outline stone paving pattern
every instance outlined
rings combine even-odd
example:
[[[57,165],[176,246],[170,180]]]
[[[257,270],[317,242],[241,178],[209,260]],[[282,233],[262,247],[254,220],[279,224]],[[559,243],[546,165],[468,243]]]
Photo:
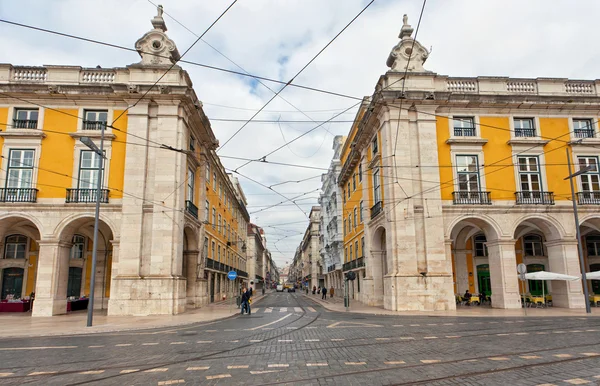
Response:
[[[412,385],[416,384],[449,385],[537,385],[600,384],[600,317],[526,317],[497,318],[369,315],[330,311],[301,293],[271,293],[254,303],[252,315],[240,315],[214,323],[207,322],[146,330],[67,336],[0,339],[0,384],[78,385],[83,384],[114,385],[169,385],[178,384],[201,385],[266,385],[273,384],[308,385]]]

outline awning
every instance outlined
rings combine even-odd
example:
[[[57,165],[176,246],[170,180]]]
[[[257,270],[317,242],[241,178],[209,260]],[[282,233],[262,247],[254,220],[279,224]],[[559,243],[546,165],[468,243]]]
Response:
[[[576,276],[573,276],[562,274],[551,272],[541,271],[537,271],[539,272],[526,273],[524,277],[528,280],[550,280],[569,281],[573,281],[580,280],[580,277]]]
[[[592,272],[586,273],[586,279],[589,280],[600,280],[600,271],[594,271],[596,272]]]

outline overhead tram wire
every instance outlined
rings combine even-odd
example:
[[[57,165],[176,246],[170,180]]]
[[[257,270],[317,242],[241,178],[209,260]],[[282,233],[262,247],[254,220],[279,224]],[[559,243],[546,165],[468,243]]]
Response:
[[[255,77],[254,79],[260,84],[276,95],[285,102],[293,108],[298,112],[301,113],[311,121],[315,123],[318,123],[305,113],[289,101],[272,89],[262,81]],[[242,71],[250,75],[252,75],[238,64],[231,59],[205,40],[201,39],[201,40],[220,55]],[[164,13],[168,16],[174,21],[188,31],[199,38],[201,37],[180,22],[173,16],[165,12]],[[151,4],[156,7],[157,5],[150,0],[146,0]],[[332,136],[333,134],[326,129]],[[244,121],[243,119],[239,121]]]
[[[131,107],[135,107],[140,101],[144,99],[155,86],[165,77],[184,56],[196,45],[205,34],[209,32],[212,28],[235,4],[239,0],[234,0],[205,30],[192,44],[179,58],[172,63],[172,64],[156,81],[134,104],[129,106],[123,111],[121,113],[111,124],[111,126],[115,124]]]
[[[109,43],[65,33],[55,31],[38,27],[10,21],[4,19],[0,19],[0,22],[51,34],[83,41],[87,42],[137,53],[138,50],[120,45]],[[236,75],[258,79],[279,84],[285,85],[286,82],[275,79],[255,75],[251,75],[241,72],[204,64],[185,60],[180,60],[178,62],[213,70],[224,72]],[[289,86],[339,97],[349,99],[358,100],[362,100],[362,98],[358,97],[326,90],[292,83]],[[140,51],[138,52],[163,58],[170,58],[167,56],[145,51]]]
[[[223,148],[240,132],[264,109],[289,85],[314,61],[355,21],[364,12],[373,4],[375,0],[371,0],[350,22],[346,24],[343,29],[330,40],[318,53],[289,80],[286,84],[281,87],[274,96],[270,99],[247,121],[222,145],[218,148],[217,152]]]

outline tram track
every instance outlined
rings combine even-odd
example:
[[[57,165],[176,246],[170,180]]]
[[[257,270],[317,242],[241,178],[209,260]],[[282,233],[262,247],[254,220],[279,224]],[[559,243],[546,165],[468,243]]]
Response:
[[[321,316],[323,312],[319,312],[306,323],[292,330],[284,331],[287,327],[305,318],[307,314],[303,308],[302,315],[276,328],[277,330],[284,329],[283,332],[257,342],[252,342],[244,344],[228,349],[197,356],[173,361],[162,361],[158,363],[148,364],[147,362],[142,364],[136,363],[131,363],[98,367],[90,368],[82,368],[75,370],[61,371],[50,374],[44,374],[43,377],[47,379],[68,375],[75,374],[85,371],[129,369],[133,367],[137,368],[136,370],[125,374],[118,374],[72,383],[64,383],[68,386],[74,386],[104,381],[117,378],[126,375],[131,375],[169,366],[182,364],[195,361],[210,360],[213,356],[251,347],[266,342],[277,339],[303,329],[315,323]],[[31,381],[21,381],[20,384],[35,382],[39,382],[40,378],[38,377],[33,378],[27,375],[21,375],[19,376],[11,376],[2,378],[5,380],[14,380],[18,379]],[[246,336],[247,340],[264,334],[264,331]],[[301,297],[295,296],[293,298],[296,302],[298,307],[303,307],[300,301]],[[233,358],[246,356],[246,354],[240,354],[227,357]]]

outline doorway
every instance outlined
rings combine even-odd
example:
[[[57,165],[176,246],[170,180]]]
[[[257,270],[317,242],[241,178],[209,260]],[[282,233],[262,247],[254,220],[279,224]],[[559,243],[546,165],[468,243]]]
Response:
[[[591,282],[592,286],[592,290],[594,294],[600,294],[600,280],[592,280]],[[600,264],[593,264],[591,265],[590,266],[590,272],[600,271]]]
[[[482,264],[477,266],[477,270],[478,286],[479,294],[484,294],[487,296],[492,296],[491,286],[490,273],[489,268],[489,264]]]
[[[529,286],[529,291],[531,295],[537,296],[541,296],[544,294],[548,294],[548,290],[547,286],[546,281],[542,280],[528,280]],[[543,271],[545,268],[545,266],[541,264],[528,264],[527,267],[527,273]]]
[[[12,295],[16,299],[21,298],[24,272],[24,269],[20,268],[7,268],[3,270],[2,281],[2,286],[1,299],[6,299],[7,296]]]
[[[69,270],[68,282],[67,291],[67,297],[73,297],[80,298],[81,294],[82,268],[76,267],[70,267]]]

